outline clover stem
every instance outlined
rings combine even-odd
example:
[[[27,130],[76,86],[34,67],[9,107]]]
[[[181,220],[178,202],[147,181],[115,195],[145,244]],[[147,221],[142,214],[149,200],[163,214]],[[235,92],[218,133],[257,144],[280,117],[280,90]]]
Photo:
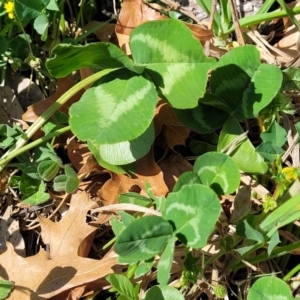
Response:
[[[5,157],[3,160],[4,164],[6,165],[9,161],[15,157],[24,153],[29,150],[34,148],[39,145],[53,138],[71,130],[71,128],[70,126],[66,126],[66,127],[61,128],[52,132],[26,145],[25,145],[19,149]]]
[[[45,123],[56,111],[60,109],[62,105],[63,105],[73,96],[79,91],[93,83],[97,80],[106,75],[116,69],[107,69],[96,73],[90,76],[79,82],[71,88],[65,93],[38,118],[28,129],[12,147],[4,154],[0,160],[0,172],[3,170],[9,161],[18,155],[17,151],[25,145],[28,141]],[[9,156],[9,160],[6,158]]]

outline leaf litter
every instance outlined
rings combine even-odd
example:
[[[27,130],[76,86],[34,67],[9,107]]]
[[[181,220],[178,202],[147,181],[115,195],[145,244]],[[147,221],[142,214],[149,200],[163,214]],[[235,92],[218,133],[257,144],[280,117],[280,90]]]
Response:
[[[114,268],[118,266],[117,256],[111,250],[108,255],[97,259],[88,258],[98,229],[95,225],[102,225],[110,219],[111,214],[100,215],[88,224],[87,220],[90,210],[96,207],[117,204],[119,194],[135,191],[147,197],[145,183],[150,183],[155,196],[165,196],[173,187],[177,179],[182,173],[192,170],[192,165],[178,152],[178,146],[184,146],[190,134],[189,130],[181,124],[166,103],[157,107],[155,122],[156,135],[157,139],[155,146],[161,149],[162,153],[158,158],[154,155],[157,149],[152,149],[146,156],[135,162],[135,171],[133,175],[113,173],[102,168],[88,150],[87,145],[77,141],[73,138],[65,141],[65,149],[69,160],[84,180],[75,194],[71,196],[70,204],[59,210],[60,217],[55,217],[53,222],[42,214],[38,214],[42,247],[32,256],[22,257],[24,248],[20,249],[14,238],[7,238],[6,249],[0,250],[1,256],[0,277],[14,282],[15,287],[8,299],[64,299],[77,299],[89,292],[99,290],[108,284],[102,279],[107,275],[114,272]],[[95,34],[100,40],[109,41],[113,35],[114,28],[117,37],[119,46],[129,55],[130,51],[128,47],[129,35],[133,28],[146,21],[165,18],[158,11],[153,9],[140,0],[125,0],[116,26],[112,25],[100,27]],[[24,122],[33,122],[53,103],[66,91],[76,83],[71,77],[58,80],[56,92],[48,98],[30,106],[22,117]],[[248,190],[245,196],[241,191],[236,196],[238,202],[230,208],[233,212],[233,218],[239,218],[244,209],[249,210],[249,195]],[[277,47],[289,53],[286,48],[290,48],[293,57],[295,53],[295,37],[291,35],[294,29],[289,26],[282,41]],[[176,247],[172,271],[175,278],[179,276],[183,266],[182,258],[184,250]],[[212,31],[199,26],[188,25],[199,40],[203,43],[212,37]],[[18,119],[22,114],[14,99],[9,109],[4,109],[10,113],[15,112],[13,118]],[[149,274],[142,279],[141,286],[146,290],[149,281],[155,280],[155,275]],[[79,99],[82,93],[78,93],[61,111],[67,113],[68,107]],[[3,102],[0,106],[2,124],[8,123],[7,114],[3,115]],[[210,297],[213,297],[204,281],[199,292],[205,291]],[[22,238],[17,225],[12,229],[22,244]],[[1,236],[3,236],[7,225],[12,226],[13,222],[1,226]],[[213,254],[212,245],[208,245],[203,250]],[[99,24],[92,21],[85,29],[89,29]],[[93,72],[86,70],[81,73],[83,78]],[[224,52],[211,47],[210,51],[218,51],[220,56]],[[251,184],[248,177],[245,181],[247,189]],[[8,221],[5,214],[1,220],[1,224]],[[8,89],[10,100],[15,98]],[[269,57],[275,60],[275,55],[271,53]],[[278,59],[286,62],[286,57]],[[258,190],[262,194],[269,192]],[[55,195],[56,199],[64,197]],[[289,137],[289,144],[293,143]],[[98,200],[93,202],[90,198]],[[7,212],[12,207],[8,206]]]
[[[1,253],[1,278],[12,280],[15,284],[15,288],[10,295],[8,299],[48,299],[65,291],[96,280],[114,272],[112,268],[117,264],[117,257],[103,258],[100,260],[90,259],[86,257],[89,252],[94,235],[97,228],[91,226],[86,223],[86,216],[93,203],[85,192],[73,195],[70,204],[70,208],[60,222],[56,223],[51,221],[44,217],[39,216],[42,240],[45,245],[45,249],[40,249],[38,253],[32,256],[24,258],[16,254],[11,243],[7,242],[7,250]]]

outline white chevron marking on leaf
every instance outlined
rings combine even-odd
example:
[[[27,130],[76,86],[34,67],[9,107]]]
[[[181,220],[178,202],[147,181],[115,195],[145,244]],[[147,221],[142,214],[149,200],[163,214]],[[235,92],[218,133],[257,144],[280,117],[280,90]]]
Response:
[[[171,45],[164,41],[158,39],[148,34],[144,34],[140,33],[135,35],[131,38],[131,42],[139,41],[145,44],[152,49],[153,49],[158,52],[162,56],[166,63],[167,62],[189,62],[190,60],[189,56],[183,54]]]
[[[175,202],[177,203],[173,203],[169,205],[165,212],[166,214],[167,215],[168,215],[170,211],[174,209],[177,210],[186,212],[188,214],[194,214],[196,213],[194,207],[186,205],[186,204]]]
[[[223,184],[222,190],[226,191],[228,188],[229,187],[228,180],[227,180],[225,172],[219,172],[216,167],[212,166],[203,166],[205,167],[201,167],[201,168],[198,172],[198,174],[201,174],[206,171],[213,172],[211,173],[215,174],[214,181],[215,182],[220,179],[223,183]]]
[[[157,233],[158,234],[162,228],[167,226],[168,227],[169,225],[165,223],[159,223],[158,225],[154,225],[151,229],[152,230],[148,230],[144,232],[141,236],[142,239],[146,239],[150,237],[150,238],[153,237],[153,233]]]
[[[99,111],[105,111],[106,119],[108,114],[110,116],[110,120],[106,124],[108,128],[109,124],[108,123],[114,123],[118,122],[119,118],[123,115],[127,114],[134,110],[134,108],[140,104],[144,99],[147,94],[152,89],[151,83],[147,83],[147,84],[137,91],[129,96],[125,101],[119,102],[110,94],[106,92],[104,88],[100,86],[97,91],[101,97],[105,98],[105,105],[100,100],[96,106],[96,107],[100,107]]]
[[[146,246],[146,242],[144,241],[138,243],[138,247],[141,253],[145,253],[149,254],[153,255],[151,254],[156,254],[156,251],[153,251],[153,249],[151,249]]]
[[[197,219],[193,219],[187,223],[186,227],[188,227],[188,226],[192,228],[193,232],[194,239],[193,240],[189,240],[188,244],[191,246],[196,245],[201,239],[201,235],[199,231],[199,220]]]
[[[172,65],[168,65],[166,70],[164,73],[164,86],[165,84],[164,93],[166,94],[170,94],[174,86],[179,83],[181,79],[185,77],[187,72],[192,70],[196,67],[195,66],[194,64],[170,64]]]
[[[147,254],[145,253],[150,254],[152,255],[156,253],[156,252],[146,246],[146,241],[142,240],[137,240],[133,242],[130,242],[130,248],[133,249],[137,248],[141,251],[140,252]]]
[[[183,204],[176,202],[178,203],[173,203],[167,208],[166,213],[167,214],[172,210],[174,209],[185,212],[187,215],[191,215],[191,220],[185,224],[183,226],[183,231],[189,230],[190,227],[193,232],[194,239],[191,241],[189,241],[189,245],[193,245],[198,243],[201,238],[201,235],[199,231],[199,223],[200,217],[199,219],[194,218],[195,215],[200,213],[196,211],[194,207]],[[182,228],[178,228],[179,231],[182,231]]]
[[[216,167],[214,166],[202,166],[200,170],[197,171],[197,172],[199,175],[205,172],[206,171],[208,171],[214,174],[218,174],[216,173],[218,172]]]

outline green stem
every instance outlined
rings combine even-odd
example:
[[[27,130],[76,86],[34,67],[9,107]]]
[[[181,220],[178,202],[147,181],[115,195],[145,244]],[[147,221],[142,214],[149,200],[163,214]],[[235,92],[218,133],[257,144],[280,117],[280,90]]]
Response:
[[[27,43],[29,51],[29,56],[33,56],[32,47],[31,48],[31,43],[28,38],[28,35],[27,35],[25,30],[22,24],[18,19],[17,22],[16,20],[18,26],[22,31],[24,35],[24,37]]]
[[[60,17],[60,22],[59,20],[60,28],[61,28],[62,40],[66,39],[65,38],[66,27],[65,24],[65,17],[64,12],[61,12]]]
[[[276,261],[281,270],[285,270],[289,259],[290,259],[290,254],[288,254],[284,256],[277,259]],[[295,226],[292,222],[285,227],[285,230],[288,232],[293,232],[293,230]],[[284,246],[288,244],[288,240],[287,239],[283,239],[285,240],[281,241],[281,246]]]
[[[7,24],[6,24],[4,28],[1,30],[0,35],[1,36],[5,36],[6,33],[12,28],[15,23],[16,22],[12,22]]]
[[[225,249],[221,248],[219,252],[210,257],[204,264],[204,265],[203,269],[205,270],[207,266],[213,265],[211,264],[213,263],[226,253]]]
[[[300,264],[299,264],[291,270],[288,274],[283,277],[283,281],[287,281],[285,282],[289,281],[289,280],[293,275],[299,271],[300,271]]]
[[[267,13],[261,14],[259,14],[243,18],[239,20],[241,28],[242,27],[248,27],[254,25],[260,24],[262,22],[270,21],[274,19],[281,18],[289,16],[288,15],[286,11],[276,11]],[[295,15],[300,13],[300,7],[296,7],[292,9],[291,8],[290,12]],[[233,25],[223,34],[227,34],[234,31],[235,29]]]
[[[260,8],[258,12],[257,12],[258,14],[267,13],[268,11],[274,3],[276,1],[274,0],[266,0]]]
[[[284,11],[285,11],[292,22],[298,30],[299,32],[300,30],[300,26],[298,21],[295,17],[295,16],[291,10],[287,5],[284,0],[277,0],[277,1]]]
[[[109,247],[116,241],[116,237],[113,238],[107,243],[102,247],[103,248],[99,250],[105,250]]]
[[[56,111],[60,109],[62,105],[63,105],[80,90],[88,86],[109,73],[115,69],[107,69],[96,73],[81,81],[75,85],[71,88],[65,93],[52,105],[32,124],[21,138],[17,141],[15,145],[10,148],[2,157],[0,160],[0,172],[2,171],[10,160],[17,156],[15,153],[26,144],[31,137],[35,134]],[[8,155],[10,158],[9,160],[7,159]]]
[[[139,265],[135,264],[133,265],[129,265],[126,273],[126,277],[130,279],[133,277],[138,266]]]
[[[6,164],[15,157],[20,155],[33,148],[55,137],[71,130],[71,127],[69,126],[65,126],[67,127],[64,127],[52,132],[24,146],[13,153],[12,153],[3,159],[4,164]]]
[[[255,264],[259,263],[263,261],[269,260],[283,255],[288,254],[292,251],[298,249],[300,246],[300,241],[293,243],[286,246],[280,247],[279,247],[272,252],[271,255],[268,255],[268,253],[264,253],[247,259],[247,262],[251,264]],[[237,270],[243,267],[244,265],[244,263],[241,262],[237,263],[231,264],[229,268],[233,271]]]
[[[102,22],[99,24],[95,26],[89,30],[85,32],[80,35],[75,39],[73,40],[77,43],[81,42],[83,40],[88,36],[93,33],[97,30],[115,19],[112,18],[107,21],[103,22]]]
[[[81,0],[80,3],[80,7],[79,12],[77,16],[76,25],[77,25],[76,30],[80,27],[83,27],[84,25],[83,9],[83,8],[85,5],[85,0]]]

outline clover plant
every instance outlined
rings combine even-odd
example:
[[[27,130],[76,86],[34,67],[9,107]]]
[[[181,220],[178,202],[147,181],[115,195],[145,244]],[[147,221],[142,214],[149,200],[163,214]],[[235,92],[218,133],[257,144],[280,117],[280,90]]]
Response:
[[[229,121],[233,125],[238,136],[242,132],[236,120],[257,117],[260,111],[270,103],[280,89],[282,78],[282,74],[278,67],[260,63],[258,50],[253,46],[247,46],[235,49],[224,55],[218,63],[213,59],[206,57],[200,44],[185,25],[176,20],[164,20],[145,23],[134,29],[130,39],[130,45],[132,53],[132,60],[113,44],[100,42],[83,46],[64,44],[57,45],[52,51],[53,57],[47,61],[46,67],[54,77],[63,77],[80,68],[89,67],[102,70],[82,81],[68,91],[33,124],[22,138],[5,154],[0,162],[2,169],[11,158],[18,155],[18,151],[36,131],[41,126],[46,122],[55,111],[80,89],[92,83],[96,83],[84,93],[80,101],[71,106],[69,123],[72,131],[79,139],[86,141],[99,163],[109,169],[113,168],[119,172],[124,172],[122,166],[132,162],[143,156],[149,151],[154,139],[152,122],[158,96],[166,100],[175,110],[181,121],[193,130],[202,133],[212,132],[219,127],[226,128]],[[244,164],[239,166],[244,172],[263,173],[267,170],[259,155],[254,153],[247,138],[242,144],[235,156],[242,156],[245,151],[250,151],[259,163],[254,169]],[[221,149],[236,136],[229,136],[224,132],[219,142]],[[208,73],[213,70],[211,78],[211,90],[207,93],[206,88],[208,78]]]
[[[148,198],[133,193],[121,196],[120,201],[131,201],[139,205],[154,206],[160,215],[137,217],[124,212],[119,213],[121,220],[112,218],[112,227],[116,236],[115,251],[119,256],[120,263],[126,263],[135,267],[132,272],[137,277],[144,275],[153,267],[157,268],[157,284],[146,292],[144,299],[183,299],[181,293],[173,287],[168,286],[176,243],[182,245],[186,250],[184,261],[185,269],[180,282],[183,286],[203,275],[199,269],[191,268],[193,258],[190,249],[199,249],[205,246],[213,233],[222,209],[219,197],[235,192],[240,184],[240,171],[252,174],[264,174],[271,169],[272,163],[280,158],[286,138],[284,130],[272,119],[262,136],[263,144],[255,149],[239,122],[253,118],[260,118],[264,109],[273,104],[287,82],[281,70],[276,66],[261,63],[259,52],[253,45],[236,48],[224,55],[219,61],[205,56],[202,46],[185,25],[176,20],[160,20],[142,24],[132,31],[129,44],[132,55],[131,59],[116,46],[110,43],[100,42],[84,45],[59,44],[53,48],[51,58],[47,60],[46,67],[50,75],[60,79],[81,68],[92,68],[94,74],[79,82],[64,94],[32,124],[26,132],[7,126],[0,126],[0,147],[6,150],[0,160],[0,171],[4,172],[7,165],[16,166],[23,172],[18,185],[26,203],[38,204],[48,199],[44,183],[53,179],[55,190],[73,193],[79,182],[75,172],[59,159],[48,142],[54,137],[71,130],[78,139],[85,141],[100,165],[117,173],[124,173],[130,169],[130,164],[148,153],[155,139],[153,120],[159,97],[169,104],[183,124],[199,134],[215,136],[215,145],[195,160],[192,171],[181,174],[173,189],[165,198],[156,198],[147,187]],[[299,247],[299,242],[280,246],[278,230],[284,225],[292,223],[300,217],[299,209],[300,195],[294,195],[286,201],[286,187],[276,198],[279,204],[277,208],[266,210],[255,216],[247,212],[235,222],[237,230],[235,235],[226,235],[220,244],[220,251],[202,263],[204,268],[231,251],[238,253],[228,267],[231,271],[243,267],[243,259],[253,263],[263,261]],[[110,275],[106,278],[120,294],[119,299],[137,299],[139,286],[118,275]],[[86,89],[80,100],[70,107],[69,116],[52,125],[50,118],[73,96],[82,89]],[[42,128],[46,136],[29,143],[34,134]],[[254,256],[254,251],[267,246],[267,253]],[[36,15],[25,11],[20,17],[35,19]],[[41,1],[39,10],[47,8],[53,2]],[[31,161],[25,153],[34,147],[34,152]],[[37,28],[46,35],[47,23]],[[258,280],[251,293],[255,295]],[[63,168],[66,174],[58,174]]]
[[[165,205],[162,210],[162,216],[146,216],[138,219],[128,218],[127,214],[122,216],[122,223],[115,219],[113,223],[113,228],[117,238],[114,250],[119,256],[122,263],[126,262],[131,264],[135,263],[139,267],[144,265],[145,261],[152,262],[157,254],[162,254],[157,265],[158,274],[157,276],[159,284],[163,286],[167,284],[169,279],[173,258],[175,246],[177,240],[188,248],[200,248],[206,245],[208,238],[212,233],[221,211],[221,207],[218,196],[236,189],[239,185],[240,176],[239,171],[235,164],[229,156],[221,153],[214,152],[205,154],[197,159],[189,180],[183,175],[179,179],[173,192],[167,196]],[[137,268],[138,276],[141,276],[140,268]],[[150,266],[143,270],[147,272]]]
[[[288,300],[295,299],[292,295],[291,291],[289,287],[285,282],[278,278],[274,276],[264,276],[266,277],[259,278],[251,287],[248,294],[248,300],[255,300],[274,299],[278,298],[276,299]]]

